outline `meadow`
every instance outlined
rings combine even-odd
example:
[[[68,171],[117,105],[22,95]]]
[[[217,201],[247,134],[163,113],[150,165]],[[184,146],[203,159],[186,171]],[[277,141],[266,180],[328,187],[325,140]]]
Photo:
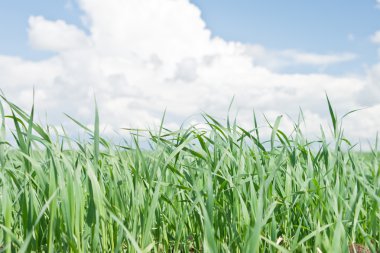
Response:
[[[326,107],[331,117],[331,129],[322,130],[319,138],[309,141],[300,128],[301,120],[294,123],[294,130],[290,133],[281,132],[281,117],[266,125],[271,131],[270,137],[264,140],[255,116],[250,130],[242,128],[232,119],[219,121],[207,114],[202,115],[207,127],[200,128],[191,126],[169,131],[163,122],[158,130],[129,130],[130,136],[122,145],[113,143],[100,135],[98,111],[94,113],[94,129],[90,129],[75,119],[70,119],[90,138],[76,139],[53,127],[36,123],[33,109],[27,113],[2,97],[0,125],[0,246],[1,252],[349,252],[354,242],[374,252],[380,249],[380,184],[379,153],[376,145],[365,154],[359,151],[344,137],[340,119],[335,113],[329,100]],[[333,138],[329,139],[324,131],[331,131]],[[150,145],[141,145],[143,137]]]

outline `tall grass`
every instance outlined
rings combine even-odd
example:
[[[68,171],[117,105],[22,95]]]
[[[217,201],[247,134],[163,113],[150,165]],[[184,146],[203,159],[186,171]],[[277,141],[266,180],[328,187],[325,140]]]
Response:
[[[94,131],[89,129],[74,119],[78,126],[90,135],[89,141],[72,139],[66,134],[60,135],[55,128],[38,124],[34,121],[34,108],[28,114],[2,97],[3,103],[10,107],[10,114],[5,117],[3,107],[0,103],[0,247],[3,252],[348,252],[351,243],[363,244],[374,252],[380,248],[380,185],[379,158],[376,149],[365,155],[350,149],[350,143],[344,138],[339,121],[328,100],[334,138],[330,145],[323,132],[322,137],[314,142],[307,141],[298,124],[294,123],[294,131],[289,135],[280,130],[280,116],[271,126],[272,132],[270,140],[263,141],[255,117],[251,129],[244,129],[229,119],[223,124],[207,114],[203,116],[208,129],[190,127],[172,131],[165,129],[163,123],[157,132],[147,131],[151,148],[141,148],[140,131],[132,131],[132,141],[123,145],[114,145],[99,135],[99,118],[96,110]],[[12,126],[6,129],[5,121]],[[10,135],[14,141],[7,142]]]

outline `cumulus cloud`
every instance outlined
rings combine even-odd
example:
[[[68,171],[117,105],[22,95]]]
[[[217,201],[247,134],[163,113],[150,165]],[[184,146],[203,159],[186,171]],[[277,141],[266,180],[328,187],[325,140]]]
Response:
[[[360,95],[358,96],[359,100],[363,105],[368,106],[375,106],[376,104],[380,104],[380,86],[379,82],[380,78],[380,64],[376,64],[368,69],[366,79],[365,78],[366,86],[365,84],[366,89],[361,91]]]
[[[30,27],[28,31],[31,45],[36,49],[59,52],[72,49],[82,48],[90,46],[89,41],[84,32],[80,30],[75,26],[67,24],[63,20],[51,21],[47,20],[43,17],[39,16],[33,16],[29,18],[29,25]]]
[[[187,0],[80,0],[79,5],[84,12],[88,33],[63,21],[53,21],[40,17],[31,17],[29,23],[29,41],[35,48],[57,52],[53,57],[39,61],[27,61],[20,58],[0,56],[0,82],[5,93],[10,99],[23,106],[31,105],[32,87],[36,88],[36,102],[41,111],[46,111],[53,124],[64,121],[63,111],[89,124],[92,122],[94,99],[95,94],[100,108],[102,121],[116,129],[123,127],[144,127],[159,123],[163,112],[167,110],[167,124],[174,126],[178,125],[189,116],[205,111],[218,117],[225,117],[231,98],[235,96],[235,106],[239,112],[239,120],[249,127],[253,107],[256,111],[273,115],[287,113],[292,117],[302,106],[310,122],[315,121],[315,125],[308,124],[313,134],[319,131],[319,123],[327,124],[328,119],[325,101],[325,91],[329,94],[339,113],[360,107],[363,103],[356,97],[366,95],[365,90],[369,85],[366,78],[354,76],[336,76],[320,73],[282,73],[281,67],[289,65],[331,65],[354,59],[355,55],[348,53],[322,55],[294,50],[273,51],[259,45],[251,45],[229,41],[213,36],[202,19],[200,10]],[[374,115],[368,113],[372,133],[379,127],[378,123],[370,118]],[[349,133],[355,137],[357,132],[354,124]]]

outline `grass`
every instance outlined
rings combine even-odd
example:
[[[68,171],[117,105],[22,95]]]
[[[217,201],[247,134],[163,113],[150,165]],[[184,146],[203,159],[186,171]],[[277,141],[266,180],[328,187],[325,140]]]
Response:
[[[67,134],[60,135],[55,127],[38,125],[34,119],[34,109],[26,113],[3,97],[3,104],[10,108],[10,114],[5,117],[3,107],[0,103],[0,247],[3,252],[348,252],[351,243],[363,244],[374,252],[380,248],[380,181],[379,158],[376,148],[371,152],[364,155],[351,149],[351,144],[344,138],[339,120],[328,101],[334,139],[328,142],[322,130],[321,138],[311,142],[303,134],[298,122],[294,124],[294,131],[289,135],[280,130],[280,117],[271,125],[272,133],[269,140],[263,140],[255,117],[251,129],[244,129],[228,118],[225,125],[205,113],[204,120],[209,128],[201,129],[194,127],[182,128],[177,131],[168,131],[162,123],[159,131],[131,131],[131,141],[116,146],[100,136],[98,111],[95,112],[95,126],[93,131],[73,119],[76,124],[90,135],[88,140],[71,139]],[[150,148],[141,148],[141,133],[148,135]]]

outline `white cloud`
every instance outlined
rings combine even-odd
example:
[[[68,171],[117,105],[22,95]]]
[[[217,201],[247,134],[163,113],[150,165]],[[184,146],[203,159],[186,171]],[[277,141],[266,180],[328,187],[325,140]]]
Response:
[[[285,67],[292,66],[306,66],[304,65],[326,67],[332,65],[341,63],[351,61],[357,58],[356,54],[351,53],[329,54],[319,54],[303,52],[298,50],[290,49],[277,51],[269,50],[260,45],[241,45],[241,47],[245,48],[245,52],[253,58],[254,64],[266,67],[273,70],[280,70]]]
[[[326,66],[328,65],[340,63],[353,60],[356,58],[356,55],[351,53],[335,54],[325,54],[325,55],[301,52],[300,52],[293,50],[287,50],[282,53],[282,54],[287,57],[294,60],[297,63],[303,64],[318,65],[322,65]]]
[[[380,44],[380,31],[378,31],[374,33],[371,37],[371,42],[375,44]]]
[[[29,41],[37,49],[55,51],[56,55],[46,60],[34,62],[14,57],[0,57],[0,82],[5,93],[12,100],[24,106],[30,105],[32,90],[35,86],[37,106],[42,111],[46,110],[52,123],[64,122],[62,111],[79,118],[86,124],[91,124],[95,93],[101,112],[102,123],[111,125],[116,129],[123,127],[145,126],[158,123],[165,108],[167,109],[167,125],[176,126],[189,116],[205,111],[218,117],[225,115],[233,95],[239,110],[239,119],[246,125],[250,125],[252,109],[273,115],[283,113],[295,114],[301,106],[312,121],[328,122],[325,100],[325,91],[329,94],[338,111],[343,112],[360,107],[357,96],[366,97],[365,89],[370,86],[365,78],[352,76],[335,76],[317,73],[301,74],[285,74],[278,70],[287,65],[329,65],[351,60],[356,56],[348,53],[321,55],[292,50],[272,51],[262,46],[231,42],[212,36],[201,17],[199,9],[187,0],[80,0],[79,4],[84,12],[89,34],[63,21],[49,21],[42,17],[31,17],[29,24]],[[369,126],[373,131],[380,126],[368,113]],[[312,132],[319,131],[319,122],[315,122],[316,126],[311,126]],[[350,131],[351,136],[357,136],[354,125]],[[374,98],[373,104],[380,103]]]
[[[363,105],[368,106],[373,106],[377,104],[380,104],[380,86],[379,82],[380,78],[380,64],[376,64],[368,69],[367,71],[367,75],[365,81],[366,83],[365,88],[367,89],[361,91],[359,95],[359,100]]]
[[[80,30],[75,26],[66,24],[63,20],[53,21],[47,21],[44,17],[38,16],[33,16],[29,18],[29,24],[30,28],[28,32],[31,45],[37,49],[60,52],[71,49],[84,48],[90,46],[89,41],[84,32]]]
[[[198,65],[195,59],[191,58],[186,58],[177,64],[177,68],[175,74],[175,79],[177,80],[181,80],[187,82],[192,82],[196,80],[198,76],[197,73],[197,65]]]

